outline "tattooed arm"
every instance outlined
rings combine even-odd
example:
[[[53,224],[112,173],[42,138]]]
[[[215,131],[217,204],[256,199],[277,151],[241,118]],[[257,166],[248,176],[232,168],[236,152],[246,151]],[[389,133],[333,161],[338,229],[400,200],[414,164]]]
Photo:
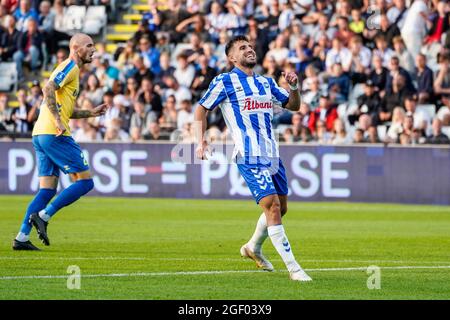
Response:
[[[71,119],[76,119],[94,117],[100,116],[104,114],[105,114],[106,110],[107,110],[107,106],[106,104],[102,104],[91,110],[87,110],[75,109],[71,115]]]
[[[55,92],[60,88],[58,84],[56,84],[53,80],[49,80],[46,84],[43,89],[43,94],[44,96],[43,101],[46,105],[55,119],[56,123],[56,128],[57,132],[56,136],[59,136],[63,134],[66,130],[65,126],[64,125],[61,120],[59,112],[56,101],[56,96]]]

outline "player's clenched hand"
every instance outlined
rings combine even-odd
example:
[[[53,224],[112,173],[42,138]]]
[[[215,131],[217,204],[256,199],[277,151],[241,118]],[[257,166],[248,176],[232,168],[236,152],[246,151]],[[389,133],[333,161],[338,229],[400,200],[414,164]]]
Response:
[[[102,104],[96,107],[92,110],[92,116],[97,117],[105,114],[108,108],[107,104]]]
[[[58,137],[62,135],[66,132],[66,129],[64,125],[60,119],[56,121],[56,137]]]
[[[207,160],[208,159],[207,155],[210,154],[211,154],[210,149],[206,141],[204,141],[196,147],[196,157],[199,159],[203,160]]]
[[[298,79],[298,78],[295,72],[287,72],[289,73],[282,72],[282,74],[289,85],[293,86],[297,85]]]

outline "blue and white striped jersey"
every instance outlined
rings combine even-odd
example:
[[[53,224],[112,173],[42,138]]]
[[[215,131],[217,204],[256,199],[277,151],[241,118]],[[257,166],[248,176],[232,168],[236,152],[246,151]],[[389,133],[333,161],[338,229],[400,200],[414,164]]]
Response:
[[[209,110],[219,106],[222,112],[226,124],[230,131],[234,141],[235,145],[234,155],[238,155],[246,158],[279,158],[278,144],[275,138],[272,127],[273,109],[274,105],[285,106],[289,99],[289,93],[284,89],[279,87],[272,78],[254,74],[253,76],[249,76],[238,68],[234,68],[231,72],[221,74],[214,78],[205,94],[199,102],[200,105]]]

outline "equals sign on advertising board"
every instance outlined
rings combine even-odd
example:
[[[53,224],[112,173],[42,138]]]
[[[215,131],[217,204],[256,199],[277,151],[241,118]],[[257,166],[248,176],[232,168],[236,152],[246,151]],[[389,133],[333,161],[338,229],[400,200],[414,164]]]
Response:
[[[186,164],[181,163],[167,162],[162,162],[162,164],[161,168],[162,174],[161,178],[163,184],[186,184],[187,180],[186,169]]]

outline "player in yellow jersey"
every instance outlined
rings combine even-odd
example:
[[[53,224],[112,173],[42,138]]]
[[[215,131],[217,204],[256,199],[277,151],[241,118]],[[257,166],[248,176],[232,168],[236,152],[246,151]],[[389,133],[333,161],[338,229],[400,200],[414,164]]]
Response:
[[[103,104],[98,106],[92,110],[82,110],[75,108],[76,102],[79,92],[79,76],[80,68],[85,64],[92,62],[93,56],[96,50],[93,41],[89,36],[80,33],[74,35],[70,41],[70,51],[69,58],[60,64],[52,73],[49,80],[43,89],[44,97],[39,116],[34,128],[32,141],[37,157],[40,189],[35,197],[29,205],[19,233],[13,242],[13,250],[40,250],[30,242],[29,237],[32,226],[36,228],[39,237],[46,246],[50,244],[47,234],[47,225],[50,218],[60,209],[72,203],[94,188],[94,184],[90,174],[88,163],[80,147],[73,139],[70,134],[69,119],[94,117],[102,115],[106,112],[107,105]],[[49,204],[50,200],[55,196],[60,170],[69,175],[74,183],[64,190]]]

